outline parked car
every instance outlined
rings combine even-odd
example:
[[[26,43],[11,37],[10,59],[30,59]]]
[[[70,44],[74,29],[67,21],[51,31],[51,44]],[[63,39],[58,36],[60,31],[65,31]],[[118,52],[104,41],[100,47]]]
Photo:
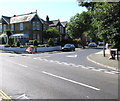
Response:
[[[98,42],[99,46],[103,46],[104,44],[104,42]]]
[[[62,51],[75,51],[75,45],[73,44],[65,44],[63,48],[62,47]]]
[[[97,44],[94,42],[92,42],[88,44],[88,47],[97,47]]]

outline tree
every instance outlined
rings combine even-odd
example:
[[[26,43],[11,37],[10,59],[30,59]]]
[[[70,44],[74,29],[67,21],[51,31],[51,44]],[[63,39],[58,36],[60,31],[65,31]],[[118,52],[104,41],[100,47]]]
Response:
[[[8,45],[12,46],[14,42],[14,39],[13,38],[9,38],[8,43]]]
[[[53,46],[54,44],[53,40],[51,39],[53,38],[49,38],[48,43],[49,46]]]
[[[111,42],[113,48],[116,48],[120,49],[119,38],[120,40],[120,33],[119,35],[120,25],[119,27],[120,23],[120,8],[119,8],[120,6],[120,2],[79,2],[79,5],[82,6],[86,7],[91,14],[92,19],[90,20],[92,20],[91,24],[91,28],[89,30],[90,33],[91,31],[95,32],[94,35],[96,32],[96,36],[97,36],[102,40],[106,42]]]
[[[55,28],[51,28],[45,31],[47,32],[43,34],[45,34],[44,37],[48,39],[51,38],[58,38],[60,36],[59,31]]]
[[[6,33],[8,37],[9,38],[12,34],[9,28],[8,30],[7,28]]]
[[[9,38],[12,34],[10,29],[6,29],[7,39],[7,45],[9,41]]]
[[[84,41],[85,43],[84,36],[85,36],[84,33],[87,32],[90,26],[91,19],[90,21],[91,17],[89,16],[89,12],[84,12],[80,14],[78,13],[70,19],[70,21],[67,26],[67,30],[70,37],[74,39],[79,39],[80,37],[83,48],[85,44]]]
[[[33,45],[37,47],[38,45],[38,44],[37,40],[34,40],[33,43]]]
[[[17,44],[16,42],[17,47],[20,47],[20,40],[17,40]]]

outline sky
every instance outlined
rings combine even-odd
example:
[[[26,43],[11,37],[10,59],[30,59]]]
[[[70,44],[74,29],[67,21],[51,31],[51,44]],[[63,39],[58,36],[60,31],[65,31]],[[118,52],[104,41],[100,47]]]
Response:
[[[78,4],[77,0],[0,0],[0,19],[2,15],[6,16],[10,16],[24,14],[32,12],[35,12],[37,9],[37,12],[40,18],[43,18],[41,19],[46,20],[46,16],[48,15],[50,20],[55,20],[59,19],[61,21],[69,21],[71,17],[77,14],[78,13],[82,13],[83,11],[87,11],[86,8],[85,8],[78,6]]]

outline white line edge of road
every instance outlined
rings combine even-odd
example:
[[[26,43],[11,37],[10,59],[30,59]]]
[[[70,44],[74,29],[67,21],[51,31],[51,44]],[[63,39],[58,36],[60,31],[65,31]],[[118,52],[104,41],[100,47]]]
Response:
[[[87,60],[88,60],[94,63],[104,67],[109,68],[116,71],[116,70],[118,70],[113,67],[102,64],[95,61],[89,58],[90,56],[91,55],[87,56]]]
[[[42,73],[47,75],[61,79],[67,81],[72,82],[72,83],[80,85],[85,87],[90,88],[94,90],[99,91],[100,89],[86,84],[75,81],[64,77],[55,75],[56,74],[49,73],[45,71],[42,71]]]

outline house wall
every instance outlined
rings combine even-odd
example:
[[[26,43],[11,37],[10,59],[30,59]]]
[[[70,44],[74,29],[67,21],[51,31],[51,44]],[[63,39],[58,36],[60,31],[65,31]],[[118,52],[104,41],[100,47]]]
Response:
[[[43,29],[43,25],[39,19],[37,15],[36,15],[31,22],[23,22],[23,30],[20,30],[20,23],[15,23],[14,26],[14,31],[11,32],[16,33],[22,33],[29,34],[29,40],[33,40],[37,39],[39,41],[37,42],[42,42],[42,35]],[[36,29],[33,29],[33,22],[36,22],[36,26],[35,24],[36,28]],[[39,23],[39,29],[37,29],[37,23],[38,21]],[[10,30],[12,26],[13,25],[11,25]]]
[[[32,19],[31,24],[31,34],[32,32],[31,37],[32,40],[38,39],[36,40],[40,43],[42,43],[42,39],[43,29],[43,25],[41,21],[40,20],[37,15]],[[35,22],[35,27],[34,28],[36,29],[33,29],[33,22]],[[37,28],[38,26],[38,21],[39,23],[39,29]]]

